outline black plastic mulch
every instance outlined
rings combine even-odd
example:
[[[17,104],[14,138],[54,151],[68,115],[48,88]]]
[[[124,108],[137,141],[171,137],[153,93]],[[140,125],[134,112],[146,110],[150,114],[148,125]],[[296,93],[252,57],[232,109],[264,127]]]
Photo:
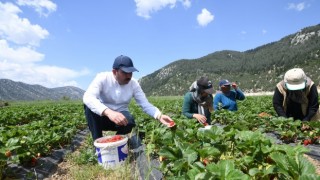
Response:
[[[13,164],[8,164],[8,165],[4,173],[4,177],[1,178],[4,179],[16,179],[31,180],[36,179],[40,180],[45,178],[52,174],[57,170],[58,166],[59,163],[63,161],[63,159],[67,153],[75,151],[81,144],[81,143],[85,138],[89,132],[89,131],[90,130],[86,129],[84,130],[79,132],[73,139],[70,145],[67,146],[62,149],[54,150],[52,154],[51,155],[46,157],[42,157],[37,160],[37,164],[34,166],[21,165]]]
[[[141,139],[138,135],[133,135],[129,140],[128,144],[131,151],[132,155],[135,160],[136,164],[135,165],[135,170],[139,172],[139,179],[148,180],[146,179],[153,180],[159,180],[163,178],[162,172],[158,170],[159,165],[160,167],[160,163],[159,161],[155,159],[149,160],[146,155],[145,149],[145,145],[141,143]]]
[[[38,180],[42,180],[48,177],[56,172],[58,168],[59,163],[63,162],[63,159],[67,153],[74,152],[78,148],[89,133],[90,133],[88,129],[86,129],[76,134],[70,145],[58,150],[54,150],[50,156],[46,157],[42,157],[37,160],[36,166],[26,166],[14,164],[9,163],[4,173],[4,177],[1,179],[11,179],[32,180],[36,179]],[[141,140],[138,136],[134,135],[129,138],[128,143],[130,150],[135,161],[135,165],[134,169],[139,172],[139,179],[144,179],[157,180],[162,179],[162,173],[157,169],[160,165],[159,161],[155,160],[149,161],[145,153],[145,145],[141,144]]]

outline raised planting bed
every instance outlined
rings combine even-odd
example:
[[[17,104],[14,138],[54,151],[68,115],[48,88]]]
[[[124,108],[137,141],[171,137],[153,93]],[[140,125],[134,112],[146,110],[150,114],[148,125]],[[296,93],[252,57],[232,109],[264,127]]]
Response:
[[[54,173],[57,169],[58,165],[62,162],[63,159],[67,153],[75,151],[81,144],[87,135],[88,135],[89,131],[90,130],[86,129],[85,130],[78,132],[69,145],[67,145],[64,147],[60,149],[53,150],[51,155],[45,157],[41,157],[37,158],[34,164],[27,163],[25,164],[20,165],[12,163],[8,160],[7,165],[4,170],[3,177],[1,178],[16,179],[39,179],[37,180],[43,179],[49,176]]]

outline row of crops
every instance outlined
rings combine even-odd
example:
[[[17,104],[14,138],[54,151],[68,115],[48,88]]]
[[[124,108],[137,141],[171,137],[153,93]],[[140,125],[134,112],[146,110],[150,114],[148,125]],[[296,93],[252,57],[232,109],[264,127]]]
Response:
[[[193,119],[188,119],[181,115],[182,97],[171,97],[149,98],[150,101],[175,120],[177,125],[173,128],[167,128],[141,111],[140,107],[135,103],[130,103],[130,110],[135,117],[137,125],[135,129],[143,139],[148,157],[159,160],[161,164],[158,168],[166,179],[303,179],[320,179],[316,173],[315,168],[304,156],[311,146],[320,151],[319,145],[320,127],[320,122],[301,122],[275,116],[270,96],[249,97],[238,104],[239,108],[238,112],[218,111],[212,114],[213,126],[210,130],[202,131],[197,130],[202,126]],[[44,157],[50,154],[54,149],[58,149],[68,144],[77,132],[87,127],[83,112],[83,106],[81,102],[67,102],[44,102],[22,103],[0,108],[0,167],[3,168],[10,163],[23,164],[32,164],[40,157]],[[308,143],[304,144],[306,139]]]
[[[181,115],[181,111],[182,99],[150,99],[156,104],[167,114],[171,115],[178,126],[170,129],[151,119],[139,111],[134,111],[137,121],[140,121],[137,130],[143,134],[147,154],[154,159],[158,159],[161,162],[160,169],[166,179],[320,179],[316,172],[315,166],[308,161],[304,155],[309,152],[309,147],[313,146],[320,155],[319,139],[320,133],[320,122],[302,122],[275,116],[270,96],[261,96],[259,97],[249,97],[244,101],[239,103],[239,108],[238,112],[220,111],[215,112],[212,116],[214,126],[210,130],[202,131],[197,130],[203,126],[192,119],[187,119]],[[149,120],[147,124],[141,122],[147,119]],[[304,144],[306,140],[310,143]]]
[[[75,134],[80,130],[86,128],[86,122],[83,113],[83,105],[79,102],[51,102],[41,102],[19,103],[1,108],[0,109],[0,178],[4,168],[9,164],[16,164],[28,166],[35,166],[39,158],[50,155],[53,151],[61,148],[70,143]]]

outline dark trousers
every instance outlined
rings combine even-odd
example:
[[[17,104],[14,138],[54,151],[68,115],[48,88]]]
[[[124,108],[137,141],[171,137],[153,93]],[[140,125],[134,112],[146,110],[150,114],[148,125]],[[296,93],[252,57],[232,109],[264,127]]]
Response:
[[[211,114],[208,108],[205,108],[204,113],[205,111],[205,115],[207,119],[206,123],[207,122],[209,124],[211,124]]]
[[[133,127],[135,126],[135,122],[133,116],[127,111],[123,111],[119,112],[121,113],[125,116],[129,123],[125,126],[121,126],[117,125],[113,122],[107,117],[98,115],[90,110],[85,104],[84,106],[85,115],[88,125],[89,129],[91,132],[93,140],[97,139],[101,137],[102,137],[102,131],[117,131],[116,134],[125,134],[130,133]]]

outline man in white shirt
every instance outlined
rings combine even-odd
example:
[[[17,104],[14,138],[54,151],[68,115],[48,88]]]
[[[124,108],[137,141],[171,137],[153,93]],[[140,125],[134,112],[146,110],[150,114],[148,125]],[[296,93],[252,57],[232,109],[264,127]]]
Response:
[[[89,86],[83,97],[84,106],[85,110],[85,114],[93,139],[94,140],[102,136],[102,131],[110,130],[111,131],[117,131],[117,134],[125,134],[130,133],[135,124],[134,118],[129,111],[128,106],[132,98],[137,102],[144,112],[158,120],[163,124],[169,127],[174,123],[170,117],[161,113],[158,108],[151,104],[146,97],[137,80],[131,77],[134,71],[138,71],[133,65],[132,60],[127,56],[121,55],[115,59],[112,72],[106,72],[98,73]]]

